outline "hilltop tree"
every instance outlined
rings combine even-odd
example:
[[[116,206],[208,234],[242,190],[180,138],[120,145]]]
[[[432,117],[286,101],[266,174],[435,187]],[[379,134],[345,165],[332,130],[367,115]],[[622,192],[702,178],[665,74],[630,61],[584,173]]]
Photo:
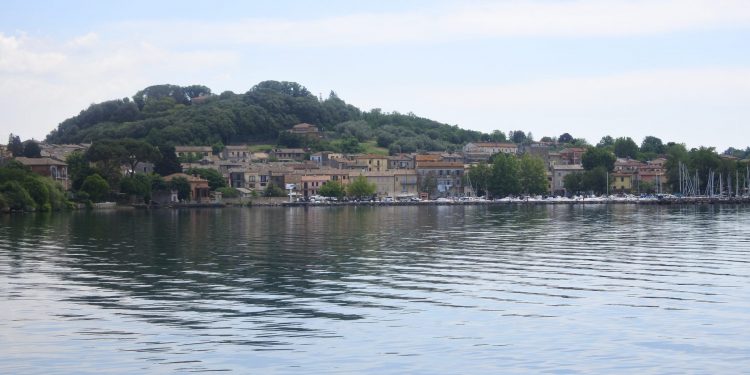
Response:
[[[518,144],[524,143],[527,139],[527,134],[521,130],[515,130],[517,131],[513,131],[509,132],[509,137],[512,142]]]
[[[652,153],[656,155],[664,153],[665,147],[661,139],[653,136],[646,136],[641,144],[640,151],[644,153]]]
[[[639,150],[638,145],[629,137],[620,137],[615,140],[614,145],[614,152],[617,157],[630,158],[634,159],[637,157]]]
[[[601,148],[607,147],[614,146],[615,141],[612,136],[607,135],[607,136],[602,137],[598,144],[597,143],[596,147]]]
[[[567,143],[571,143],[574,139],[575,138],[568,133],[564,133],[558,137],[558,142],[563,144]]]
[[[8,147],[8,151],[11,152],[12,156],[17,157],[23,155],[24,147],[20,137],[11,133],[9,137]]]
[[[41,158],[41,149],[37,141],[32,140],[28,140],[23,143],[23,149],[22,156],[29,158]]]
[[[377,139],[379,145],[392,151],[412,152],[418,150],[434,151],[462,147],[466,142],[488,139],[489,135],[418,117],[414,114],[386,113],[379,110],[364,112],[345,102],[333,92],[324,101],[313,95],[303,86],[293,82],[264,81],[242,94],[226,92],[198,105],[192,105],[191,97],[210,95],[210,89],[200,85],[182,87],[175,85],[156,85],[145,88],[129,99],[115,100],[94,104],[77,115],[62,122],[47,137],[48,143],[76,143],[129,138],[146,141],[153,145],[210,145],[220,142],[225,145],[245,142],[272,143],[294,125],[303,122],[314,124],[337,144],[342,139],[352,136],[361,142]],[[317,140],[305,139],[300,144],[315,150],[330,147]],[[337,124],[347,123],[343,132],[336,132]]]
[[[493,142],[506,142],[507,140],[506,134],[499,130],[494,130],[490,135],[489,139]]]

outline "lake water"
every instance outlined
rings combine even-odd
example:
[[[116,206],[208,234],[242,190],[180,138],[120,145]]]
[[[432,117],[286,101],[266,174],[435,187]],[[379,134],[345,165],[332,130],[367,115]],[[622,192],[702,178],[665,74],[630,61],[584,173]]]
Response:
[[[231,370],[237,373],[372,373],[376,374],[623,373],[699,373],[716,374],[750,372],[750,207],[742,206],[499,206],[244,208],[188,210],[112,211],[0,216],[0,374],[175,373]]]

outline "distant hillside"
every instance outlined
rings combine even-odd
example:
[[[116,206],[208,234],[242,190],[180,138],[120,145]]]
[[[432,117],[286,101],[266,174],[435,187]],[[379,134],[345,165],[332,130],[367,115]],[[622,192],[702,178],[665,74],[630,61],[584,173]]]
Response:
[[[303,122],[316,125],[325,133],[327,139],[356,138],[360,141],[377,140],[378,146],[405,152],[421,150],[440,150],[456,148],[467,142],[489,137],[479,132],[467,130],[409,114],[383,113],[378,109],[366,112],[346,103],[331,92],[327,99],[321,100],[298,83],[290,82],[263,81],[242,95],[227,91],[215,96],[208,87],[198,85],[183,87],[172,85],[155,85],[140,91],[132,97],[93,104],[76,116],[64,121],[45,138],[50,143],[77,143],[108,139],[132,138],[145,140],[155,145],[196,145],[276,142],[281,131]]]

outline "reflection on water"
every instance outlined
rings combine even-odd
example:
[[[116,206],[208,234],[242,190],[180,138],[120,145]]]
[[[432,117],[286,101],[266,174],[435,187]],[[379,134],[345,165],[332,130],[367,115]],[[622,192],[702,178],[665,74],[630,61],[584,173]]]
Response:
[[[83,212],[46,215],[3,215],[0,225],[0,373],[192,372],[229,370],[292,373],[492,373],[587,372],[600,373],[665,372],[736,373],[750,368],[750,288],[749,207],[733,206],[648,207],[599,205],[595,206],[503,207],[455,206],[415,207],[341,207]]]

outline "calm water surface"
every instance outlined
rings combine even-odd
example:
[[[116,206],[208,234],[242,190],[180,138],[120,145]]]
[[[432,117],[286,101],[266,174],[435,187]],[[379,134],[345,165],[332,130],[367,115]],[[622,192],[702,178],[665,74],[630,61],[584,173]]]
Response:
[[[392,374],[605,373],[750,373],[750,207],[732,206],[684,207],[589,206],[511,207],[343,207],[81,212],[46,215],[0,215],[0,374],[170,373],[229,371],[240,373],[388,373]]]

